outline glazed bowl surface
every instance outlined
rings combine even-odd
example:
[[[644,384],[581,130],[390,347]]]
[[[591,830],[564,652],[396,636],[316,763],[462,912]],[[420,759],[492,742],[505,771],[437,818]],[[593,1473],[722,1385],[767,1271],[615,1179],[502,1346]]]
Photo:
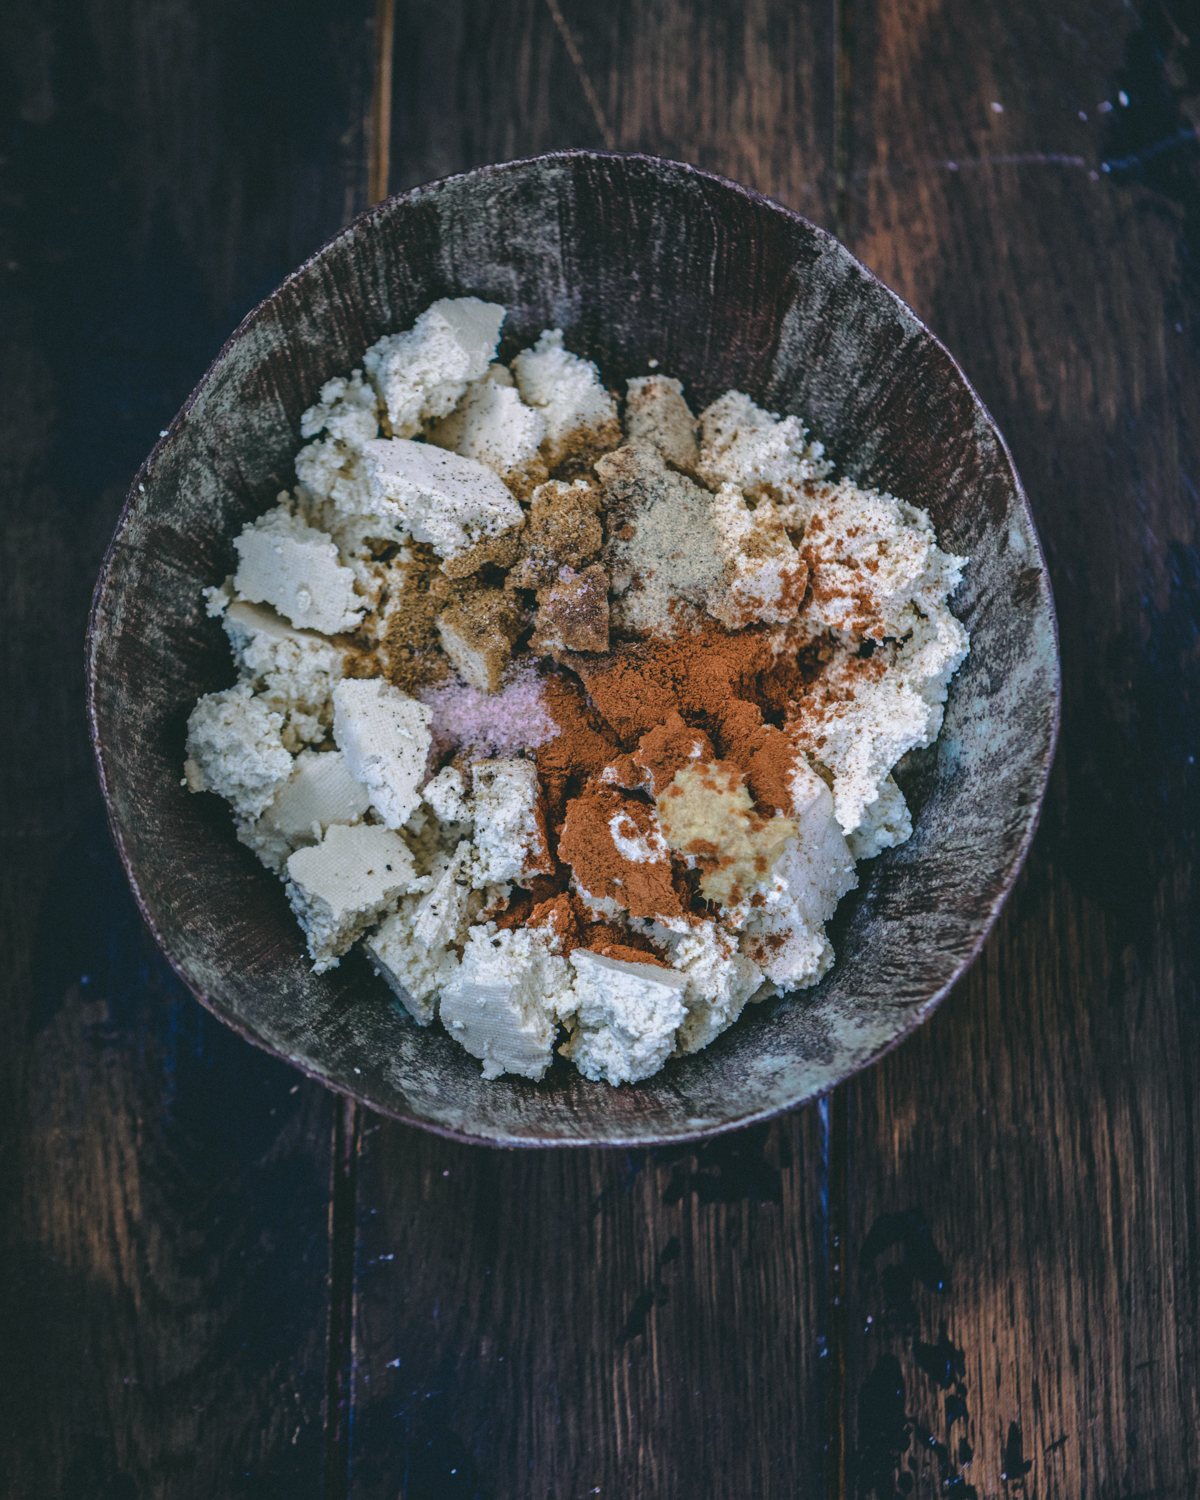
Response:
[[[775,203],[720,178],[655,158],[572,152],[479,169],[382,202],[328,243],[243,321],[136,477],[97,586],[88,641],[89,720],[112,830],[142,912],[170,961],[200,1002],[250,1040],[385,1114],[465,1139],[505,1145],[640,1144],[702,1137],[767,1117],[820,1095],[876,1058],[927,1018],[977,953],[1014,881],[1034,831],[1056,739],[1059,687],[1056,633],[1048,577],[1028,505],[1002,436],[952,358],[908,308],[826,233]],[[612,390],[652,367],[681,379],[695,411],[733,387],[774,412],[800,414],[842,474],[930,510],[942,547],[971,559],[951,606],[971,632],[971,653],[953,683],[937,745],[907,757],[897,775],[915,816],[913,838],[865,865],[830,926],[837,962],[820,986],[752,1007],[715,1043],[642,1083],[615,1088],[586,1080],[559,1058],[541,1084],[508,1077],[484,1083],[479,1064],[437,1027],[418,1028],[357,949],[329,974],[313,975],[282,885],[237,839],[227,804],[181,787],[186,720],[197,698],[235,680],[221,624],[207,617],[201,590],[234,570],[233,537],[293,482],[301,415],[327,379],[361,365],[364,350],[383,334],[407,327],[433,299],[471,294],[507,306],[500,357],[508,359],[546,327],[562,327],[568,348],[594,359]]]

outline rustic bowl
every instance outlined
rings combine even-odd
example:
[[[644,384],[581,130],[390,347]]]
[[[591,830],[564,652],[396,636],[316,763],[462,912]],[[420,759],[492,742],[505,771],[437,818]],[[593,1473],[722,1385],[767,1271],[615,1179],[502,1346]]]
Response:
[[[878,1057],[928,1016],[976,955],[1017,873],[1034,831],[1056,737],[1059,686],[1055,623],[1047,573],[1029,509],[1003,438],[952,358],[907,307],[825,232],[758,194],[686,166],[646,157],[570,152],[480,169],[394,197],[367,212],[311,258],[241,324],[136,477],[97,585],[88,643],[89,721],[113,833],[143,915],[181,978],[205,1006],[248,1039],[385,1114],[463,1139],[501,1144],[640,1144],[704,1137],[812,1100]],[[198,696],[235,678],[221,626],[206,617],[200,590],[233,570],[232,538],[292,483],[300,417],[326,379],[359,365],[366,346],[411,322],[435,298],[471,294],[506,305],[505,359],[547,326],[562,326],[569,347],[596,360],[613,388],[650,367],[682,378],[696,408],[734,387],[775,411],[801,414],[843,474],[929,508],[942,545],[971,559],[953,606],[970,631],[973,650],[954,682],[937,746],[910,758],[899,775],[916,817],[911,841],[868,864],[831,926],[838,962],[820,986],[749,1009],[715,1044],[633,1087],[590,1083],[559,1059],[543,1082],[480,1079],[480,1066],[441,1030],[415,1026],[358,952],[324,977],[312,973],[282,885],[237,841],[226,803],[181,787],[186,719]]]

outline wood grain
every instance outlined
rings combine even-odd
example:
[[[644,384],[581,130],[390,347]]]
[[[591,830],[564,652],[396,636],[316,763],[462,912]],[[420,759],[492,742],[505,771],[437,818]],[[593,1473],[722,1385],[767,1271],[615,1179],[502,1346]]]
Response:
[[[475,166],[567,147],[643,151],[713,170],[776,198],[829,228],[832,218],[833,44],[832,15],[823,4],[788,5],[779,0],[711,0],[589,5],[580,0],[496,0],[475,3],[411,0],[397,18],[391,191]],[[577,63],[556,21],[556,11],[577,52]],[[589,102],[589,92],[599,104],[599,118]]]
[[[1059,607],[1064,677],[1063,738],[1041,833],[1023,880],[980,962],[927,1028],[850,1087],[850,1392],[857,1494],[969,1494],[1190,1496],[1198,1477],[1197,1082],[1193,868],[1196,830],[1196,442],[1200,405],[1194,374],[1200,233],[1195,12],[1175,5],[876,3],[855,2],[852,247],[914,306],[957,355],[1010,441],[1047,547]]]
[[[810,1108],[693,1151],[521,1153],[463,1146],[378,1120],[365,1131],[361,1159],[351,1495],[357,1500],[608,1494],[684,1499],[699,1495],[771,1496],[820,1493],[825,1432],[821,1369],[825,1274],[819,1113]]]
[[[281,1496],[319,1494],[324,1417],[331,1100],[206,1017],[174,980],[143,930],[105,828],[84,722],[82,641],[91,589],[129,478],[243,311],[365,200],[364,120],[369,86],[369,10],[344,6],[336,18],[307,5],[251,14],[241,5],[63,4],[6,4],[0,14],[0,236],[0,489],[4,511],[2,687],[10,731],[3,737],[0,990],[0,1494],[7,1496]]]

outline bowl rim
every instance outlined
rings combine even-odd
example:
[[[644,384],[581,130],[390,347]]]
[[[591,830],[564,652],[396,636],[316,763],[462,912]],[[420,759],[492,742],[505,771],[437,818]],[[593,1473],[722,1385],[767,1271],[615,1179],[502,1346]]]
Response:
[[[372,204],[328,237],[247,312],[228,335],[167,427],[162,430],[132,479],[108,543],[93,592],[85,634],[85,689],[88,730],[109,830],[141,916],[164,957],[190,994],[210,1013],[246,1041],[345,1098],[386,1117],[460,1143],[502,1149],[628,1149],[695,1144],[763,1123],[809,1104],[826,1100],[836,1089],[881,1060],[924,1024],[976,961],[1016,883],[1039,828],[1061,729],[1062,675],[1060,634],[1049,568],[1035,518],[1008,443],[993,416],[953,354],[917,313],[833,234],[775,198],[708,170],[650,153],[573,148],[486,164],[419,184]],[[186,975],[154,918],[143,892],[113,805],[100,722],[97,663],[102,610],[119,544],[148,472],[197,401],[215,370],[282,292],[299,279],[335,245],[396,208],[470,179],[478,180],[520,169],[581,161],[635,161],[715,184],[750,202],[792,220],[849,258],[866,281],[893,303],[947,361],[994,438],[1029,527],[1036,565],[1045,583],[1045,608],[1053,648],[1047,738],[1037,769],[1025,828],[971,945],[940,987],[907,1011],[904,1024],[890,1038],[832,1084],[792,1101],[777,1102],[737,1118],[663,1134],[639,1133],[592,1138],[588,1136],[483,1135],[400,1110],[366,1096],[259,1036],[240,1016],[221,1006]]]

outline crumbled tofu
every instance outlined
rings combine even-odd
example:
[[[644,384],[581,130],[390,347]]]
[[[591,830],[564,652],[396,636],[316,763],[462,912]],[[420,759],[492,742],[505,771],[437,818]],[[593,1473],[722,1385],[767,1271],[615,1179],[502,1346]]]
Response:
[[[389,829],[400,829],[419,806],[431,739],[431,709],[378,679],[348,679],[334,687],[334,738],[352,774],[367,787],[372,804]]]
[[[284,716],[271,710],[244,682],[235,687],[203,696],[189,715],[184,776],[191,791],[213,791],[226,798],[240,817],[252,820],[260,815],[292,772],[292,757],[280,739]]]
[[[337,377],[326,382],[321,389],[319,401],[305,411],[301,419],[301,435],[312,439],[323,432],[352,450],[360,450],[364,443],[378,436],[379,428],[376,393],[364,379],[361,370],[354,370],[349,377]]]
[[[714,921],[704,921],[670,937],[671,967],[686,980],[682,998],[688,1012],[677,1031],[675,1055],[685,1055],[703,1049],[736,1020],[747,1002],[762,983],[763,974],[750,958],[738,951],[737,937],[723,931]]]
[[[478,885],[520,880],[534,874],[552,872],[555,864],[549,850],[539,783],[534,762],[515,758],[474,762],[473,766],[475,839],[479,872],[476,881]]]
[[[876,668],[872,675],[861,669],[862,659],[847,651],[835,656],[821,681],[797,705],[797,717],[789,722],[788,731],[798,745],[811,753],[833,772],[834,811],[845,834],[857,830],[891,768],[909,750],[931,744],[940,730],[949,680],[968,652],[968,639],[961,623],[944,608],[927,620],[919,619],[909,638],[897,647],[877,647],[868,663]]]
[[[473,813],[461,771],[452,766],[446,766],[423,789],[423,797],[442,824],[460,824],[472,821]]]
[[[711,507],[719,554],[725,565],[722,583],[711,592],[706,602],[708,612],[730,629],[738,629],[757,621],[782,624],[796,617],[804,600],[808,576],[807,564],[789,538],[782,520],[770,499],[759,500],[752,511],[736,486],[722,485]]]
[[[494,366],[483,379],[473,383],[453,413],[434,425],[427,436],[430,442],[490,467],[516,494],[525,495],[547,478],[546,465],[538,454],[547,428],[542,413],[524,404],[514,386],[495,377],[493,371],[505,371],[503,366]]]
[[[814,929],[831,916],[842,896],[857,886],[854,858],[834,814],[833,798],[827,785],[801,757],[797,762],[789,779],[793,802],[796,835],[794,844],[789,841],[775,868],[786,883],[788,897],[801,917]]]
[[[598,556],[604,541],[603,529],[597,513],[602,501],[601,492],[595,484],[584,478],[573,482],[549,481],[534,490],[526,524],[519,537],[520,555],[506,582],[506,587],[538,590],[554,583],[562,567],[580,568]]]
[[[687,982],[685,975],[653,965],[627,962],[577,948],[569,956],[575,971],[574,991],[575,1023],[569,1039],[561,1049],[585,1077],[615,1084],[639,1081],[657,1072],[675,1048],[676,1033],[688,1014],[683,997]]]
[[[693,475],[698,465],[697,423],[682,394],[683,386],[677,379],[661,376],[650,376],[628,379],[625,415],[625,433],[630,441],[648,442],[655,447],[666,461]]]
[[[906,750],[932,742],[968,637],[947,606],[965,561],[939,549],[929,514],[895,497],[827,477],[831,468],[797,416],[779,416],[730,391],[694,418],[678,379],[657,375],[628,380],[622,423],[594,364],[565,350],[561,330],[547,330],[507,368],[494,360],[504,309],[472,297],[435,302],[408,331],[380,339],[352,374],[327,381],[302,418],[295,489],[238,537],[239,572],[204,595],[232,644],[239,686],[201,700],[190,717],[185,783],[231,800],[238,837],[284,878],[319,973],[357,940],[418,1025],[440,1018],[492,1079],[505,1072],[540,1080],[565,1027],[563,1053],[589,1079],[630,1083],[712,1043],[753,999],[819,982],[834,960],[824,923],[857,880],[855,864],[909,838],[913,821],[890,769]]]
[[[523,402],[541,413],[547,426],[542,452],[550,469],[563,464],[576,454],[586,456],[619,443],[621,437],[615,402],[601,382],[596,365],[564,350],[562,329],[543,331],[535,345],[519,353],[511,364]]]
[[[334,967],[353,942],[392,905],[419,884],[411,853],[399,835],[379,825],[360,823],[353,826],[331,825],[320,844],[295,851],[287,861],[288,897],[306,933],[315,973]]]
[[[706,899],[730,906],[738,904],[768,877],[788,840],[796,838],[796,821],[782,815],[764,819],[756,813],[740,769],[727,761],[682,766],[657,800],[663,834],[672,849],[694,861],[702,871],[700,887]]]
[[[494,357],[505,308],[470,297],[436,301],[420,316],[410,330],[381,338],[364,356],[364,368],[385,407],[393,433],[400,438],[415,438],[424,423],[448,416],[470,383],[483,376]]]
[[[849,835],[847,841],[850,852],[855,860],[871,859],[887,848],[894,847],[907,841],[913,830],[911,815],[901,790],[890,774],[881,783],[878,797],[865,808],[860,825]]]
[[[832,966],[834,953],[823,926],[813,929],[791,909],[784,906],[772,906],[753,916],[741,937],[741,949],[780,992],[809,987],[819,982]]]
[[[256,821],[238,823],[238,838],[255,851],[267,867],[280,874],[290,854],[300,847],[319,842],[331,824],[352,825],[362,820],[371,805],[366,788],[352,776],[340,751],[320,753],[305,749],[296,757],[291,776],[276,792],[270,804]]]
[[[365,458],[372,477],[378,507],[393,503],[414,540],[430,544],[445,563],[470,552],[479,544],[523,525],[524,515],[516,499],[493,470],[478,461],[429,444],[399,439],[379,439],[366,444]]]
[[[485,893],[472,887],[474,852],[470,840],[462,839],[452,855],[438,854],[429,877],[432,886],[426,893],[405,898],[398,909],[364,942],[365,950],[418,1024],[427,1025],[436,1016],[441,990],[458,969],[460,954],[467,940],[471,923],[478,918],[488,898]]]
[[[539,655],[557,656],[565,651],[606,652],[609,648],[609,629],[608,578],[600,564],[593,564],[578,573],[568,567],[562,568],[557,581],[538,595],[539,603],[530,649]]]
[[[439,615],[435,621],[443,649],[458,673],[468,684],[484,692],[495,693],[500,689],[504,670],[511,659],[513,647],[525,623],[525,616],[509,592],[498,589],[478,589],[461,599],[455,606]]]
[[[252,603],[269,603],[296,626],[331,634],[354,629],[363,615],[363,602],[356,596],[354,572],[339,563],[337,548],[328,534],[312,528],[279,506],[246,526],[234,543],[240,559],[233,586],[242,597]]]
[[[223,626],[231,645],[240,680],[248,684],[270,710],[282,714],[284,722],[281,731],[284,746],[294,753],[305,744],[323,741],[332,723],[332,685],[343,676],[345,651],[315,631],[296,629],[269,607],[234,599],[223,613]]]
[[[808,612],[814,623],[880,640],[906,636],[922,618],[944,610],[945,596],[957,586],[966,560],[938,549],[928,514],[885,493],[861,489],[847,481],[810,486],[790,508],[796,523],[804,525],[803,554],[809,566],[812,596]]]
[[[531,929],[495,931],[492,924],[471,929],[459,968],[443,989],[439,1015],[450,1034],[483,1063],[483,1078],[493,1079],[506,1072],[536,1080],[543,1077],[552,1060],[560,1009],[572,1010],[571,973],[566,961],[552,950],[553,935]]]
[[[678,633],[681,601],[700,608],[722,588],[725,567],[713,522],[713,496],[683,475],[667,469],[655,448],[629,444],[605,455],[594,465],[614,511],[611,536],[604,554],[616,598],[612,605],[613,625],[630,634],[669,637]]]
[[[429,951],[463,943],[466,937],[465,928],[470,912],[470,899],[473,893],[480,897],[477,906],[482,906],[482,894],[476,891],[473,880],[474,868],[474,850],[469,840],[463,839],[436,878],[432,888],[422,897],[413,915],[412,930],[414,941]]]
[[[700,416],[701,446],[699,469],[701,480],[715,490],[725,483],[733,484],[747,494],[789,493],[807,480],[823,478],[830,470],[821,443],[809,442],[807,432],[797,416],[782,417],[759,408],[747,395],[731,391],[714,401]]]

